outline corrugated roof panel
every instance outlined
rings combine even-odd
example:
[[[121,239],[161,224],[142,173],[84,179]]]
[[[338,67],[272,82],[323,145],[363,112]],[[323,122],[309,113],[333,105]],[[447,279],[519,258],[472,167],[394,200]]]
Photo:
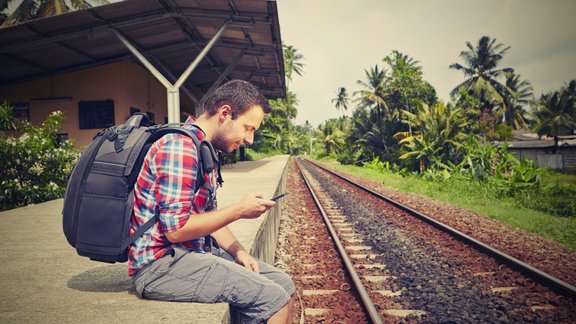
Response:
[[[163,72],[179,77],[224,23],[227,19],[232,22],[215,45],[197,67],[199,73],[192,73],[186,84],[192,87],[201,84],[204,91],[209,88],[208,84],[215,82],[232,62],[241,49],[248,53],[236,64],[240,70],[232,70],[227,78],[250,78],[257,70],[262,70],[260,74],[277,74],[273,77],[260,78],[265,87],[265,93],[270,97],[284,96],[285,90],[283,65],[277,63],[282,61],[282,52],[276,4],[269,1],[235,0],[223,1],[201,0],[194,1],[182,0],[165,1],[155,0],[128,0],[94,8],[26,22],[16,26],[0,29],[0,86],[130,58],[135,60],[131,53],[109,29],[115,29],[137,47],[155,66],[161,65],[169,70]],[[258,59],[248,58],[259,53]]]

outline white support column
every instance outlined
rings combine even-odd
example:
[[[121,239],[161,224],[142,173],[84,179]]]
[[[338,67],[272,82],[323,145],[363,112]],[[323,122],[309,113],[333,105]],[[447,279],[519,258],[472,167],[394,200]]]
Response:
[[[180,93],[178,88],[174,87],[167,88],[167,93],[168,123],[178,123],[182,122],[180,116]]]
[[[230,21],[226,21],[220,28],[208,43],[178,79],[174,85],[169,82],[132,44],[120,33],[114,29],[110,29],[116,36],[138,59],[167,89],[167,107],[168,123],[177,123],[181,122],[180,115],[180,97],[179,90],[185,81],[221,36],[230,23]]]

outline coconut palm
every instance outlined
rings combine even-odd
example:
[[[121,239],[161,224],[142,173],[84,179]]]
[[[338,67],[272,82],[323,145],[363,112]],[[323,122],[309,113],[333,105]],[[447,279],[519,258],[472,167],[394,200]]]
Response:
[[[292,77],[293,73],[295,73],[300,76],[302,76],[304,63],[303,65],[302,61],[305,57],[301,54],[297,52],[299,51],[291,45],[287,45],[283,44],[284,63],[285,73],[286,78],[288,81],[292,81]]]
[[[513,93],[507,86],[499,81],[506,73],[513,73],[513,68],[497,68],[505,53],[509,50],[509,46],[505,47],[500,43],[496,43],[496,39],[492,39],[487,36],[483,36],[479,40],[475,48],[470,42],[465,42],[468,49],[460,53],[460,57],[465,61],[465,66],[458,63],[451,64],[450,68],[461,71],[466,75],[467,79],[452,90],[451,95],[454,96],[462,89],[472,93],[489,106],[492,107],[499,104],[504,106],[504,98],[507,93]]]
[[[504,95],[504,105],[501,106],[501,110],[497,111],[497,115],[502,115],[504,123],[505,123],[514,129],[520,129],[527,125],[527,113],[524,107],[534,101],[533,93],[533,89],[531,85],[528,81],[520,79],[520,75],[509,73],[506,77],[506,87],[513,91]]]
[[[333,99],[332,100],[331,102],[335,104],[335,108],[338,110],[346,111],[348,108],[349,103],[350,99],[346,89],[345,87],[339,87],[337,93],[337,97]]]
[[[16,24],[28,20],[43,17],[52,16],[68,12],[90,8],[96,5],[107,4],[109,0],[22,0],[13,12],[5,17],[5,18],[2,22],[2,26],[7,26]],[[0,3],[0,11],[5,10],[8,6],[11,0],[2,0]]]
[[[337,119],[330,119],[326,121],[319,127],[322,133],[322,139],[326,153],[330,155],[339,153],[342,149],[344,145],[345,141],[345,134],[342,130],[342,123]]]
[[[369,70],[365,70],[366,81],[357,80],[357,84],[363,88],[353,94],[358,97],[355,100],[359,107],[376,108],[379,116],[381,118],[384,112],[388,112],[389,108],[386,101],[388,95],[386,91],[386,84],[387,78],[385,70],[380,70],[377,64]]]
[[[560,91],[556,91],[542,95],[537,105],[535,114],[536,122],[535,130],[539,136],[547,136],[568,135],[573,134],[576,129],[576,103],[575,99],[576,89],[576,80],[572,80],[567,86],[562,88]]]

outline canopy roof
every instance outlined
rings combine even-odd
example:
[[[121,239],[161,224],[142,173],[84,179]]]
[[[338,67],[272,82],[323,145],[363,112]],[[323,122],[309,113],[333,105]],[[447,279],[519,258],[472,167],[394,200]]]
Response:
[[[230,22],[220,37],[185,82],[184,87],[206,93],[214,83],[231,79],[241,79],[250,81],[260,88],[268,98],[285,97],[284,67],[276,1],[250,0],[230,0],[224,1],[198,0],[128,0],[84,10],[29,21],[13,26],[0,29],[0,87],[42,77],[96,66],[127,59],[138,61],[122,43],[115,33],[120,34],[151,62],[173,84],[225,23]]]

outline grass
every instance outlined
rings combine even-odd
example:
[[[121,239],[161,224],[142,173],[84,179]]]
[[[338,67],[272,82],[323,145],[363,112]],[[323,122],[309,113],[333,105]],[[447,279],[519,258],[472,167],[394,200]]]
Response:
[[[349,165],[342,165],[333,160],[321,161],[335,168],[354,175],[377,182],[404,192],[411,192],[420,194],[467,209],[500,221],[509,225],[541,236],[558,242],[572,249],[576,249],[576,217],[559,217],[519,206],[510,198],[493,198],[485,187],[478,183],[465,182],[452,184],[448,186],[444,183],[433,182],[411,177],[403,177],[397,174],[389,173],[381,173],[375,170]],[[564,182],[571,180],[564,175],[547,175],[546,182]],[[573,180],[576,181],[576,175]]]
[[[542,179],[543,183],[548,184],[559,184],[576,185],[576,174],[568,174],[557,172],[550,171],[543,175]]]

